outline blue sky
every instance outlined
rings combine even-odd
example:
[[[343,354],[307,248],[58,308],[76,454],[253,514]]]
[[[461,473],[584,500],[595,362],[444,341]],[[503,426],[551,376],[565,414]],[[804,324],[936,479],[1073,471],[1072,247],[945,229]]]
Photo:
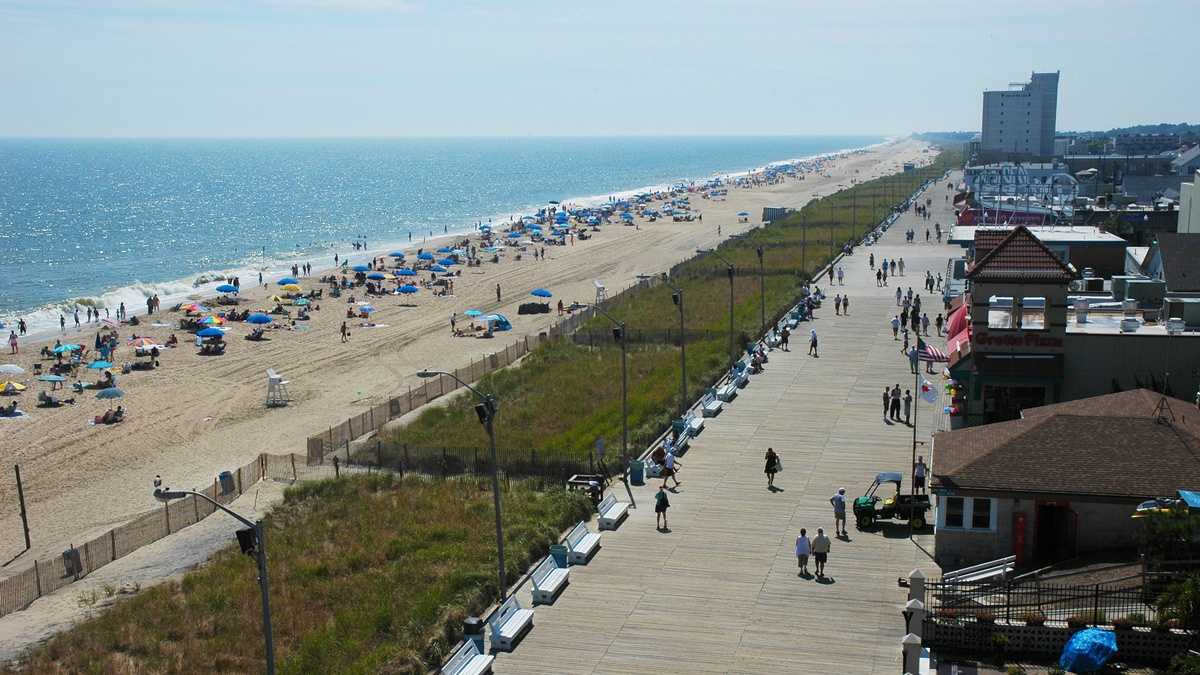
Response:
[[[573,2],[569,0],[492,2],[412,0],[0,0],[0,136],[249,137],[854,133],[899,133],[930,129],[978,129],[982,90],[1025,79],[1031,70],[1062,70],[1058,129],[1092,129],[1148,122],[1200,120],[1195,28],[1200,25],[1200,2],[1010,1],[1004,3],[875,1],[808,2],[800,0]]]

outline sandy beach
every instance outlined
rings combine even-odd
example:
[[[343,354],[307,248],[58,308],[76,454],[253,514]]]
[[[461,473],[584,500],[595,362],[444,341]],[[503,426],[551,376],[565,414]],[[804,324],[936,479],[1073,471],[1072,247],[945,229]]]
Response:
[[[693,197],[692,207],[704,214],[703,222],[639,221],[639,227],[605,225],[592,239],[567,246],[546,246],[546,260],[503,258],[500,263],[464,268],[451,297],[435,297],[425,289],[411,297],[374,298],[376,328],[354,328],[349,343],[340,341],[338,328],[345,319],[346,299],[325,298],[302,331],[269,331],[270,341],[250,342],[242,339],[252,326],[233,324],[224,356],[198,356],[188,333],[146,324],[121,327],[122,342],[133,332],[163,341],[174,331],[181,347],[164,351],[161,368],[119,376],[128,418],[118,426],[94,427],[87,422],[111,407],[88,391],[76,395],[77,405],[53,409],[35,408],[37,392],[47,386],[31,379],[40,343],[22,342],[20,356],[6,358],[26,368],[30,387],[17,401],[29,415],[21,419],[0,419],[0,453],[8,466],[20,464],[34,548],[0,572],[1,576],[29,567],[33,559],[57,554],[155,506],[149,492],[156,473],[172,486],[203,487],[220,471],[243,464],[259,453],[303,453],[306,438],[420,382],[414,373],[424,367],[452,369],[499,350],[512,341],[543,330],[558,318],[556,313],[518,316],[517,308],[537,286],[551,289],[564,303],[593,301],[595,279],[616,291],[635,281],[637,275],[660,272],[731,235],[758,226],[763,206],[799,207],[816,195],[825,195],[860,181],[899,171],[903,162],[928,163],[933,156],[925,144],[905,139],[831,161],[824,174],[752,188],[730,188],[727,201],[711,201]],[[506,314],[515,327],[491,340],[450,337],[449,317],[470,308]],[[10,473],[0,483],[0,523],[7,534],[0,543],[0,560],[8,560],[23,549],[15,486]],[[289,380],[292,403],[285,408],[264,407],[267,368],[277,369]],[[265,308],[274,288],[250,288],[244,279],[241,308]],[[91,345],[97,326],[92,324],[79,333],[69,326],[63,339]],[[331,270],[316,270],[300,282],[307,288],[320,288],[315,279]],[[164,312],[155,319],[177,327],[181,313]],[[754,215],[740,224],[735,213],[745,210]],[[117,361],[129,360],[132,351],[123,347]],[[502,302],[496,302],[495,285],[502,286]]]

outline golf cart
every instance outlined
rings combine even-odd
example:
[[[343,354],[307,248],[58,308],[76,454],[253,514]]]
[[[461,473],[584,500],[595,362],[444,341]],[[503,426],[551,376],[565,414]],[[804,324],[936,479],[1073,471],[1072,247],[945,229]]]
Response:
[[[902,475],[897,472],[882,472],[877,474],[873,482],[864,495],[855,499],[853,505],[857,529],[865,529],[871,527],[877,520],[893,520],[908,521],[914,530],[923,529],[927,523],[927,514],[931,506],[928,494],[920,494],[912,495],[901,492]],[[876,493],[886,484],[894,484],[896,490],[892,496],[882,496]]]

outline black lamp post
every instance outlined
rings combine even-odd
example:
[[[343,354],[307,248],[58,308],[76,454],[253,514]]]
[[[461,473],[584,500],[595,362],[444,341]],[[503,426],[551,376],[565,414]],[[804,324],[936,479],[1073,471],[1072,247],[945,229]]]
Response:
[[[602,316],[610,321],[613,325],[613,336],[619,343],[621,347],[622,381],[622,463],[629,461],[628,446],[628,419],[627,396],[628,391],[627,382],[627,345],[625,323],[614,318],[597,305],[593,308]]]
[[[765,279],[764,256],[764,250],[762,246],[756,248],[759,265],[760,287],[760,333],[765,333]]]
[[[736,353],[734,350],[734,333],[735,329],[734,322],[734,277],[735,267],[731,262],[714,249],[696,249],[699,254],[711,254],[726,263],[729,283],[729,344],[730,370],[732,371],[736,358]]]

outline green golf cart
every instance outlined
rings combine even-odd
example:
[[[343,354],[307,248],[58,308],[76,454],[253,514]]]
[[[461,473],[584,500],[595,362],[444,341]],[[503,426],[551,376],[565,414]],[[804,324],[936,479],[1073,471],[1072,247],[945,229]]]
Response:
[[[915,531],[923,528],[928,524],[927,515],[931,507],[928,494],[920,494],[912,495],[901,492],[902,475],[897,472],[882,472],[877,474],[873,482],[864,495],[854,499],[853,507],[857,529],[867,529],[880,520],[892,520],[907,521]],[[877,494],[883,485],[894,485],[894,494],[887,496]]]

